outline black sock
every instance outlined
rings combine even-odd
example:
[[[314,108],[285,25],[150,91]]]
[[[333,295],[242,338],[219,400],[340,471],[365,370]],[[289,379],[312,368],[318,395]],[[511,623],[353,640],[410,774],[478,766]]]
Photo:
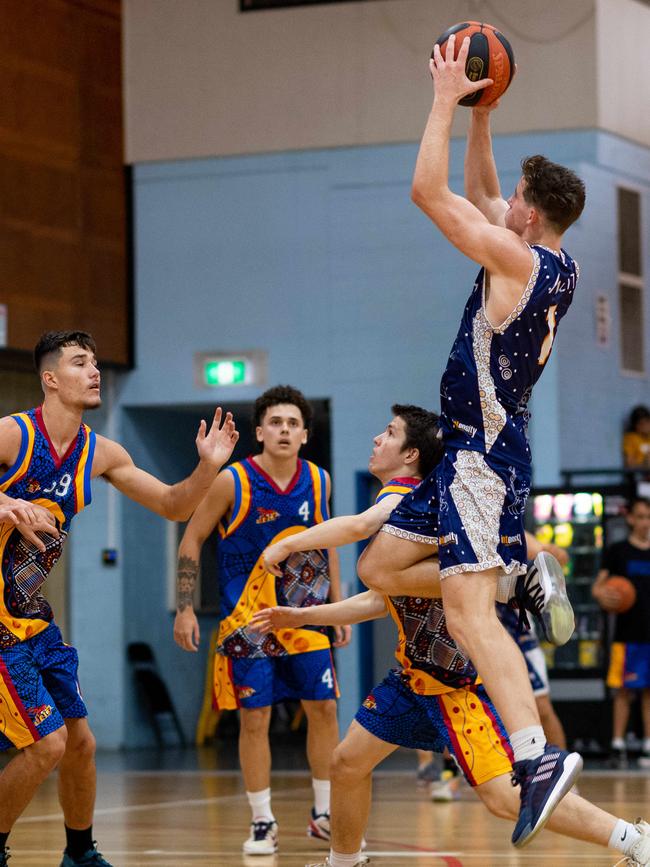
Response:
[[[0,853],[5,848],[10,832],[0,832]]]
[[[66,840],[66,853],[74,860],[79,860],[85,853],[93,848],[92,833],[92,826],[83,830],[75,830],[65,826]]]

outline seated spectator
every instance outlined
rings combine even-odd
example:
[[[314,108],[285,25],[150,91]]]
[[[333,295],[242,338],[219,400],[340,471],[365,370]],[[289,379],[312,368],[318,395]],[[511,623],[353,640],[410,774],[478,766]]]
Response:
[[[627,429],[624,435],[623,440],[624,466],[630,468],[650,468],[650,409],[643,405],[638,405],[631,411]]]

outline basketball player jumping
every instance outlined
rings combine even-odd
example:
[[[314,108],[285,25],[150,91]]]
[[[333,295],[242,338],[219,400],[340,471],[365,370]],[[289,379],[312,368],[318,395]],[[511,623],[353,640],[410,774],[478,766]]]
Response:
[[[514,753],[514,778],[520,786],[521,810],[511,841],[519,847],[533,839],[581,770],[582,758],[546,744],[523,658],[494,613],[498,584],[514,587],[525,566],[524,510],[531,482],[531,458],[526,433],[529,396],[549,357],[559,322],[571,303],[578,276],[578,266],[561,247],[563,233],[581,215],[585,195],[583,182],[571,171],[538,155],[522,161],[523,174],[507,203],[501,196],[491,145],[488,110],[473,109],[465,166],[467,199],[453,193],[448,184],[449,137],[458,100],[491,82],[470,82],[464,72],[470,41],[465,39],[454,61],[455,36],[449,38],[446,62],[436,45],[430,68],[435,87],[433,104],[418,155],[412,189],[413,200],[460,251],[483,266],[468,301],[441,385],[441,421],[445,454],[436,474],[440,511],[440,563],[448,630],[475,665],[509,733]],[[426,544],[380,532],[360,567],[360,576],[370,588],[392,594],[411,592],[406,577],[394,567],[426,557]],[[563,603],[561,575],[540,585],[551,612],[551,631],[560,644],[568,639],[573,627],[571,608]]]
[[[462,772],[490,812],[502,818],[513,819],[517,812],[517,797],[510,780],[512,753],[499,719],[485,689],[477,684],[476,669],[448,633],[441,600],[406,596],[386,597],[371,590],[335,604],[299,609],[283,607],[265,609],[254,616],[253,622],[265,634],[277,633],[289,627],[366,621],[391,614],[400,636],[396,656],[400,666],[375,687],[363,703],[341,744],[335,750],[332,763],[331,850],[325,862],[310,867],[358,867],[368,861],[362,853],[362,841],[371,806],[372,770],[400,746],[442,752],[446,747],[455,757]],[[375,438],[369,469],[383,483],[374,505],[361,514],[337,517],[276,543],[265,550],[265,565],[280,574],[279,561],[309,546],[333,545],[356,542],[379,530],[386,519],[391,529],[430,535],[437,533],[437,504],[434,496],[426,517],[418,520],[396,508],[441,456],[440,442],[436,438],[437,416],[415,407],[393,406],[394,417],[382,434]],[[607,813],[585,800],[570,793],[551,818],[548,828],[562,834],[623,852],[629,867],[650,865],[650,825],[640,820],[634,824]],[[531,536],[530,547],[536,554],[545,548]]]
[[[0,749],[19,748],[0,775],[0,867],[6,866],[9,856],[6,844],[12,827],[50,771],[58,765],[58,787],[67,841],[61,867],[111,867],[98,851],[91,835],[96,785],[95,744],[77,681],[78,652],[63,641],[52,611],[40,589],[60,554],[75,514],[91,502],[91,479],[101,476],[134,501],[171,520],[187,520],[209,488],[221,466],[228,460],[238,437],[230,412],[221,425],[221,409],[217,410],[210,431],[202,420],[196,440],[199,462],[191,476],[170,487],[136,466],[123,446],[94,433],[82,421],[83,412],[100,406],[100,377],[93,338],[85,332],[46,332],[35,346],[34,357],[44,393],[43,406],[0,419],[0,541],[2,596],[0,600]]]
[[[271,808],[269,724],[273,705],[288,698],[301,700],[308,722],[307,752],[313,778],[314,803],[307,831],[310,836],[329,840],[329,763],[338,739],[336,708],[337,687],[328,636],[315,629],[286,630],[274,639],[265,640],[248,628],[252,614],[261,607],[279,604],[275,578],[263,568],[262,553],[267,544],[328,519],[330,477],[323,469],[298,457],[301,446],[307,441],[312,415],[311,406],[299,391],[286,385],[268,389],[255,403],[253,428],[262,453],[233,464],[221,473],[187,527],[179,548],[177,610],[173,638],[184,650],[196,651],[199,638],[199,625],[191,604],[198,574],[201,546],[218,524],[220,537],[217,548],[222,619],[215,662],[215,705],[220,709],[240,709],[239,757],[252,815],[250,834],[242,846],[246,855],[271,855],[278,849],[278,827]],[[321,562],[317,580],[305,585],[299,572],[280,584],[280,590],[290,605],[315,604],[341,599],[337,555],[335,549],[329,556],[329,583],[325,562]],[[350,627],[338,627],[338,647],[350,641]]]

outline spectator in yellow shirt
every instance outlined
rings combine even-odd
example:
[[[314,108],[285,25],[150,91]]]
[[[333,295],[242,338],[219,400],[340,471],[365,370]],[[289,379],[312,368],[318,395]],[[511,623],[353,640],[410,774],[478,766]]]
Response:
[[[628,426],[623,438],[624,466],[631,468],[650,468],[650,409],[643,405],[638,405],[631,410]]]

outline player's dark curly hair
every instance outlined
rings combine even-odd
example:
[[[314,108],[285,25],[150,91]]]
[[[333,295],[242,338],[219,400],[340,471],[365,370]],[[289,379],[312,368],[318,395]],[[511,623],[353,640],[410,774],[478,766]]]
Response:
[[[37,343],[34,349],[34,362],[37,373],[40,374],[42,370],[42,364],[45,357],[55,353],[58,355],[65,346],[76,345],[93,353],[96,354],[96,345],[94,339],[89,333],[82,331],[50,331],[42,334]]]
[[[414,405],[408,405],[394,404],[391,409],[394,416],[398,416],[405,422],[406,436],[404,448],[417,448],[419,452],[419,473],[423,478],[427,476],[441,460],[443,453],[443,447],[442,440],[439,435],[439,415],[433,412]]]
[[[585,186],[582,180],[570,169],[552,162],[542,155],[535,155],[523,159],[521,165],[525,186],[522,194],[526,202],[538,208],[557,231],[562,233],[581,216],[585,202]]]
[[[279,385],[271,388],[258,397],[254,404],[253,419],[253,433],[260,424],[266,412],[270,407],[282,404],[290,404],[295,406],[299,409],[302,416],[304,427],[310,430],[313,416],[313,409],[302,393],[294,387],[287,385]]]

